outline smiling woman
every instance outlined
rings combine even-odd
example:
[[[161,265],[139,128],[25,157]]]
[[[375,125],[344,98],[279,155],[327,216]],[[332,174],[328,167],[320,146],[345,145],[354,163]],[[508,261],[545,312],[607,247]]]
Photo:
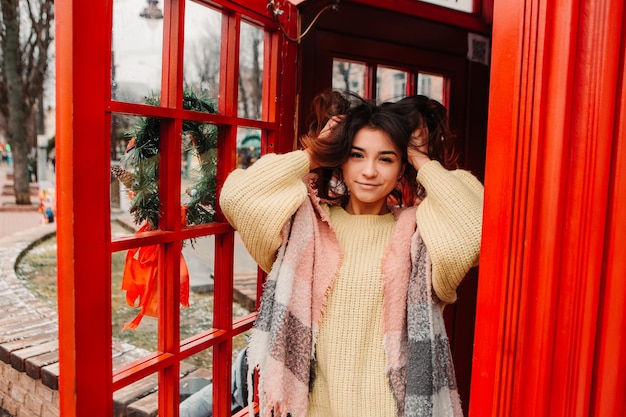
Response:
[[[351,194],[345,207],[346,211],[351,214],[384,214],[389,212],[387,201],[388,196],[401,180],[405,164],[402,157],[402,153],[394,143],[389,135],[378,129],[363,127],[357,133],[354,138],[350,155],[348,159],[342,166],[342,176],[346,186]]]
[[[477,263],[481,237],[482,184],[466,171],[448,171],[412,144],[411,126],[389,106],[376,106],[358,99],[352,106],[347,97],[327,91],[315,101],[314,116],[308,135],[302,139],[305,150],[263,156],[247,170],[234,170],[225,181],[219,201],[225,216],[239,232],[253,258],[269,273],[262,298],[262,303],[249,345],[248,360],[251,370],[258,369],[261,375],[259,384],[260,416],[270,416],[277,412],[316,417],[332,415],[395,415],[399,409],[407,416],[421,415],[421,403],[440,417],[462,415],[441,307],[456,300],[456,288],[471,266]],[[418,207],[403,205],[403,185],[410,186],[414,195],[418,180],[428,192]],[[336,108],[348,108],[344,114],[336,118]],[[409,148],[417,150],[409,159]]]

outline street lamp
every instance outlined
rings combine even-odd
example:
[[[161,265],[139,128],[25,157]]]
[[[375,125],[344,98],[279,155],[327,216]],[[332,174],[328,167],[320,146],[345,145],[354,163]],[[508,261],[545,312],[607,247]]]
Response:
[[[158,8],[157,3],[158,5],[158,0],[147,0],[149,6],[145,8],[140,14],[140,16],[149,19],[155,19],[153,20],[162,19],[164,16],[162,10]]]

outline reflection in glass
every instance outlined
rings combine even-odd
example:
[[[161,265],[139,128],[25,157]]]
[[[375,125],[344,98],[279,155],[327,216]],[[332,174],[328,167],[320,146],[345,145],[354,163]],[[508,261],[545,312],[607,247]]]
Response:
[[[361,63],[336,59],[333,60],[332,79],[332,88],[352,92],[362,97],[364,96],[366,65]]]
[[[186,89],[190,89],[198,95],[205,95],[211,98],[217,104],[219,93],[221,36],[221,13],[191,0],[187,0],[185,7],[185,39],[184,62],[184,83]]]
[[[162,56],[163,18],[149,18],[141,16],[146,8],[146,2],[141,2],[134,0],[113,0],[112,56],[112,89],[111,93],[114,100],[136,103],[143,103],[145,98],[160,94],[161,84]],[[149,0],[148,8],[157,4],[150,5],[155,2]]]
[[[239,168],[247,168],[252,164],[260,157],[261,149],[261,131],[258,129],[242,128],[238,128],[237,133],[237,164]]]
[[[249,119],[260,120],[262,116],[263,71],[264,53],[264,31],[245,22],[241,22],[240,39],[239,74],[238,116]]]
[[[376,86],[377,92],[377,100],[379,103],[386,102],[395,102],[405,97],[406,95],[407,81],[408,77],[407,72],[391,68],[380,66],[377,67],[377,82]]]
[[[445,78],[440,75],[424,73],[418,73],[418,79],[417,94],[424,95],[441,103],[445,105],[444,98],[444,84]]]

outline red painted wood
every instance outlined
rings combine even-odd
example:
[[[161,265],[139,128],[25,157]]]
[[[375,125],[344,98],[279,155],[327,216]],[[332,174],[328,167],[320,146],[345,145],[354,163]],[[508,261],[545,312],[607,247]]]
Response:
[[[284,153],[296,148],[298,117],[298,100],[301,93],[298,88],[299,69],[298,71],[299,47],[297,43],[290,40],[285,36],[278,35],[278,45],[279,49],[277,58],[279,71],[277,82],[277,102],[280,103],[276,120],[279,125],[275,138],[270,135],[268,151],[272,151],[271,145],[274,144],[273,152]],[[296,35],[299,23],[296,6],[289,4],[281,18],[283,27],[292,38]],[[257,290],[257,297],[262,293]]]
[[[258,3],[219,1],[225,7],[220,104],[221,114],[192,114],[182,109],[184,0],[164,0],[163,74],[160,107],[111,101],[110,71],[111,55],[111,2],[99,1],[86,3],[69,0],[57,1],[57,149],[59,153],[57,169],[58,207],[60,356],[60,390],[61,416],[112,416],[112,392],[157,373],[159,377],[159,416],[178,416],[180,362],[191,355],[212,347],[214,355],[214,415],[230,415],[230,374],[232,359],[232,338],[251,328],[252,319],[243,319],[234,324],[232,319],[234,234],[218,211],[217,220],[223,223],[180,229],[180,164],[182,120],[193,120],[220,125],[219,139],[218,186],[235,166],[236,127],[242,123],[237,114],[239,25],[242,17],[268,30],[265,63],[267,69],[264,95],[267,120],[245,121],[245,126],[267,131],[275,144],[292,143],[293,135],[282,138],[289,130],[284,128],[284,120],[293,120],[294,101],[283,107],[278,91],[281,87],[280,60],[285,47],[265,6]],[[110,241],[109,161],[110,111],[161,118],[160,198],[163,214],[160,230]],[[113,373],[111,357],[110,253],[148,244],[161,244],[159,279],[161,300],[158,351],[151,354]],[[214,328],[181,342],[179,331],[179,256],[183,239],[216,234],[215,297]],[[295,64],[287,69],[286,80],[295,80]],[[295,63],[296,47],[291,47],[288,57]],[[285,93],[295,97],[295,87],[288,86]],[[83,138],[91,138],[88,145]]]
[[[79,416],[110,417],[112,413],[112,399],[111,380],[110,260],[109,241],[109,154],[108,139],[110,127],[106,122],[105,101],[110,74],[110,54],[106,53],[109,35],[107,2],[85,2],[59,1],[55,3],[56,31],[56,104],[58,117],[56,121],[57,173],[57,216],[60,380],[59,384],[60,414],[66,417]]]
[[[592,1],[533,1],[523,4],[505,0],[496,4],[489,129],[485,189],[485,222],[479,288],[470,416],[589,416],[622,415],[624,408],[624,375],[612,370],[625,364],[618,352],[623,343],[605,330],[623,327],[623,307],[616,304],[623,300],[623,264],[615,266],[616,249],[624,247],[624,235],[615,235],[616,210],[624,205],[617,195],[623,190],[625,178],[617,158],[623,158],[624,140],[615,127],[624,125],[624,38],[621,31],[624,21],[624,4],[612,1],[609,8]],[[622,291],[617,297],[607,289]],[[615,94],[616,85],[621,87],[619,96]]]
[[[432,4],[420,2],[415,0],[388,0],[384,2],[373,0],[356,0],[352,3],[359,3],[369,5],[377,8],[390,10],[396,12],[437,21],[454,26],[463,28],[477,32],[488,34],[488,29],[483,18],[480,14],[480,10],[477,10],[473,13],[468,13],[446,8]],[[339,7],[342,7],[341,1]]]

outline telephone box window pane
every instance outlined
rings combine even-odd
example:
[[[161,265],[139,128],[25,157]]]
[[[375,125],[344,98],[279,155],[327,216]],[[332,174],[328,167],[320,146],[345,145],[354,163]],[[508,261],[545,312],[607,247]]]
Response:
[[[473,13],[473,8],[474,0],[419,0],[424,2],[434,4],[451,9],[457,10],[469,13]]]
[[[257,120],[261,120],[262,116],[263,84],[264,42],[264,31],[245,22],[242,22],[240,32],[239,80],[238,107],[238,116],[245,118]]]
[[[187,358],[181,362],[180,397],[179,411],[181,416],[210,416],[212,412],[212,397],[213,393],[212,374],[212,348],[209,348]]]
[[[185,241],[182,255],[189,273],[189,307],[180,307],[180,339],[183,340],[210,329],[213,323],[214,297],[213,293],[214,287],[215,239],[212,235],[195,238],[191,241]]]
[[[193,91],[197,95],[205,95],[209,97],[217,104],[219,91],[221,40],[221,13],[215,10],[199,4],[191,0],[187,0],[185,8],[185,39],[184,62],[184,87]]]
[[[257,283],[258,275],[258,266],[245,247],[238,232],[235,233],[234,262],[234,289],[233,318],[235,319],[243,317],[256,310]]]
[[[248,406],[247,383],[247,347],[249,336],[249,334],[241,334],[233,338],[232,374],[233,396],[232,407],[231,412],[235,414]]]
[[[212,347],[186,359],[181,363],[180,400],[179,411],[181,416],[210,416],[212,411],[214,384],[223,384],[219,388],[224,392],[231,392],[231,412],[227,415],[233,415],[246,407],[248,398],[247,391],[247,345],[247,335],[239,335],[233,338],[231,369],[232,380],[230,386],[225,386],[223,381],[214,381],[212,373],[212,359],[213,355]]]
[[[353,92],[359,96],[364,97],[365,85],[366,65],[361,63],[336,59],[333,60],[332,79],[332,88],[335,89]]]
[[[239,168],[246,169],[256,161],[260,157],[261,149],[261,131],[258,129],[243,128],[239,127],[237,131],[237,164]]]
[[[136,137],[140,127],[144,125],[146,119],[142,117],[113,113],[111,117],[111,170],[110,175],[111,220],[127,226],[121,233],[127,235],[133,234],[141,225],[143,221],[139,219],[136,209],[138,202],[135,198],[142,187],[147,182],[139,180],[145,180],[143,165],[137,163],[135,158],[137,154],[136,143]],[[150,158],[149,166],[153,164],[158,159],[158,155]]]
[[[112,153],[111,170],[111,188],[112,192],[111,213],[114,218],[118,218],[138,228],[149,222],[151,230],[158,227],[160,212],[158,193],[158,179],[160,155],[160,119],[155,117],[126,116],[113,114],[111,122]]]
[[[217,151],[218,129],[216,125],[191,121],[184,121],[183,125],[181,157],[181,205],[186,209],[186,225],[190,226],[209,223],[214,221],[215,207],[216,177],[218,158]]]
[[[418,79],[417,94],[424,95],[441,103],[445,105],[444,98],[444,84],[445,78],[440,75],[424,73],[418,73]]]
[[[407,81],[408,77],[407,72],[382,66],[378,66],[377,71],[377,82],[376,86],[377,90],[377,98],[379,103],[386,102],[395,102],[405,97],[406,95]]]
[[[111,72],[112,88],[111,95],[114,100],[135,103],[143,103],[145,98],[160,93],[161,87],[163,26],[162,3],[121,0],[113,0],[112,55]]]
[[[138,316],[141,310],[139,303],[144,300],[143,296],[135,298],[134,294],[142,288],[130,286],[133,277],[138,281],[144,278],[147,282],[150,275],[150,267],[157,269],[157,265],[150,265],[150,255],[155,247],[142,247],[124,251],[112,253],[111,266],[111,301],[112,325],[113,369],[117,369],[145,356],[152,352],[156,351],[158,344],[158,319],[154,316],[158,307],[158,291],[154,292],[156,299],[149,298],[145,301],[149,307],[142,319]],[[118,223],[112,223],[112,234],[114,238],[129,233],[126,227]],[[138,325],[132,330],[133,321]],[[153,261],[158,262],[157,256]]]

